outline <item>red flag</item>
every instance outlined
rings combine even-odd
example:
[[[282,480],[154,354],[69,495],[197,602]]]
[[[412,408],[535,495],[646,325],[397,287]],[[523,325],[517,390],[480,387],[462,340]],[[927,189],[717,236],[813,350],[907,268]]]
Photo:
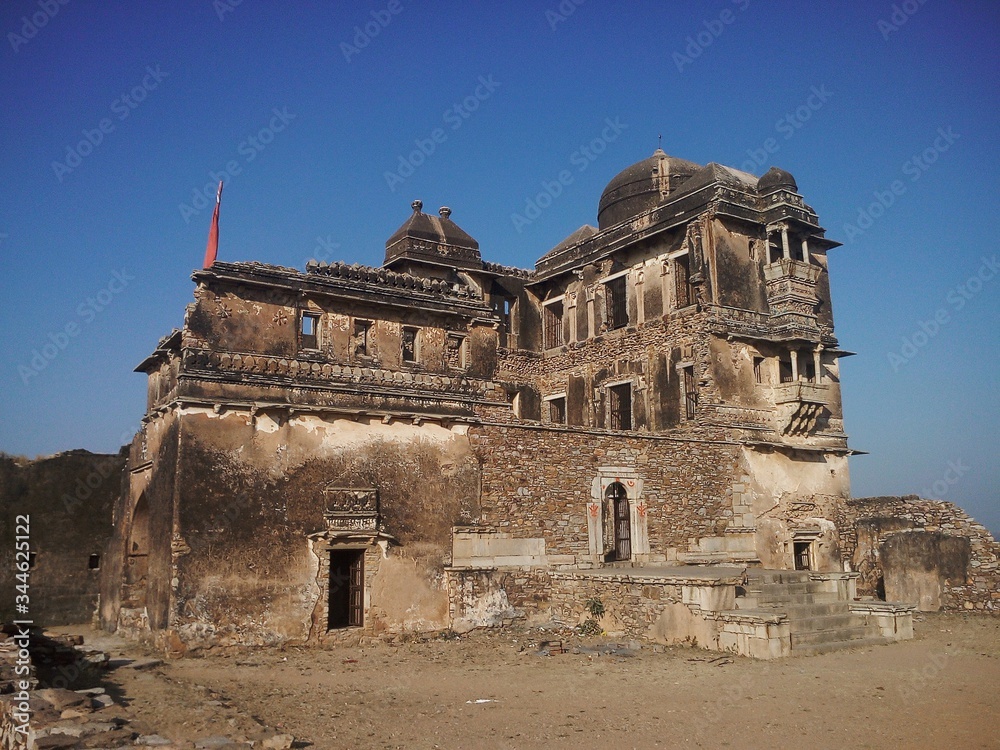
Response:
[[[208,238],[204,262],[204,268],[208,268],[213,265],[217,257],[219,236],[219,216],[223,186],[223,182],[220,181],[217,194],[216,204],[213,215]]]

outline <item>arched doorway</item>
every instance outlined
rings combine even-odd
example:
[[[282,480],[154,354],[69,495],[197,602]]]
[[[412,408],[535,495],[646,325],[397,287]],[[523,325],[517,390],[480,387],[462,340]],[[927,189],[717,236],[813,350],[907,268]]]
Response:
[[[149,521],[149,507],[145,492],[139,498],[133,510],[126,553],[125,589],[123,593],[123,606],[141,608],[145,606],[148,580],[148,563],[150,536]]]
[[[631,559],[631,519],[630,508],[626,488],[619,482],[614,482],[608,486],[605,495],[608,508],[608,516],[612,519],[613,529],[613,560],[618,561],[626,561]]]

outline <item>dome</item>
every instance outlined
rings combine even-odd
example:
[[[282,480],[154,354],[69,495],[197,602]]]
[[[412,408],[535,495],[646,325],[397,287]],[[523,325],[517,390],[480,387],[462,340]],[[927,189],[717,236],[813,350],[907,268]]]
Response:
[[[601,196],[598,213],[599,228],[603,229],[631,218],[658,205],[685,180],[700,169],[699,165],[668,155],[658,148],[652,156],[628,167],[610,181]]]
[[[794,192],[799,191],[794,177],[789,172],[772,166],[758,181],[757,188],[760,193],[768,193],[780,189],[788,189]]]

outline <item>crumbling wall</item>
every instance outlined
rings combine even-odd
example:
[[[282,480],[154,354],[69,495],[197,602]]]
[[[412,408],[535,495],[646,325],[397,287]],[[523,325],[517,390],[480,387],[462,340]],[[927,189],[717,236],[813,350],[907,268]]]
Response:
[[[100,571],[105,562],[104,549],[112,534],[112,508],[120,492],[122,473],[126,460],[124,454],[94,454],[84,450],[75,450],[32,461],[0,454],[0,536],[4,541],[0,548],[0,622],[15,619],[15,546],[13,542],[18,516],[29,516],[30,551],[34,554],[34,566],[29,572],[29,614],[36,624],[44,627],[91,622],[98,599]]]
[[[546,568],[500,568],[484,568],[452,569],[447,571],[450,625],[456,632],[465,632],[477,628],[502,626],[516,619],[525,618],[530,624],[548,621],[551,615],[551,575]]]
[[[986,529],[953,503],[910,496],[849,499],[842,507],[838,517],[844,561],[861,574],[858,584],[858,594],[919,605],[921,609],[1000,611],[1000,545]]]

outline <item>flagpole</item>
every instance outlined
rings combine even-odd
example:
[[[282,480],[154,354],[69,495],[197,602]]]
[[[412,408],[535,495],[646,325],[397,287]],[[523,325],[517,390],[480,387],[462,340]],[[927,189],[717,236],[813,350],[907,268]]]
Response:
[[[204,261],[204,268],[208,268],[212,266],[217,258],[219,235],[219,218],[223,186],[223,182],[220,180],[217,193],[216,203],[213,214],[210,228]]]

